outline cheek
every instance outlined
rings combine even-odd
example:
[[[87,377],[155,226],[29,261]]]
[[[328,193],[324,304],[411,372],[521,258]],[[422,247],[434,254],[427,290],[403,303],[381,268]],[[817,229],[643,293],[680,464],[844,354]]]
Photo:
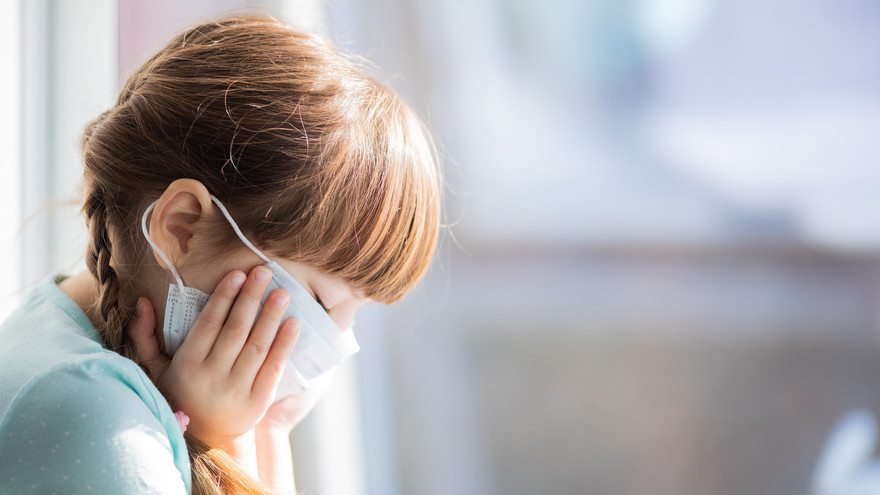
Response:
[[[199,263],[195,263],[188,271],[192,283],[187,284],[209,294],[213,292],[220,281],[229,273],[234,270],[239,270],[247,274],[255,267],[264,263],[261,259],[249,251],[239,251],[233,254],[211,256],[207,255],[202,258]]]
[[[354,307],[342,305],[337,305],[330,309],[328,313],[330,317],[341,331],[345,331],[353,325],[355,317],[358,307]]]
[[[332,309],[329,313],[330,317],[341,331],[344,331],[350,327],[351,327],[354,321],[354,315],[349,316],[347,315],[342,315]]]

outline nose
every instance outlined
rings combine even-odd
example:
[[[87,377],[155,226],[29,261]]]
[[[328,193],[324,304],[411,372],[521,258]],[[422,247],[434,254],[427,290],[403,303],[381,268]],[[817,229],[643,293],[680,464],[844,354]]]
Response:
[[[328,314],[340,330],[343,331],[351,327],[354,321],[357,309],[361,306],[354,301],[345,301],[337,304],[328,310]]]

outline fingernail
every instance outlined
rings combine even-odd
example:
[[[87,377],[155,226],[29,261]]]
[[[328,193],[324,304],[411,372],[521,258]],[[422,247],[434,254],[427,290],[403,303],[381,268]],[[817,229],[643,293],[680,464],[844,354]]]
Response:
[[[258,267],[255,271],[254,277],[257,281],[262,283],[266,282],[270,279],[271,275],[271,271],[264,267]]]
[[[275,306],[280,307],[284,306],[289,300],[289,296],[285,294],[277,294],[272,297],[272,302]]]
[[[230,280],[230,285],[231,283],[232,287],[237,288],[241,287],[246,279],[246,276],[242,273],[237,273],[233,275],[233,276]]]
[[[140,296],[137,300],[134,310],[134,314],[133,318],[136,320],[140,319],[143,313],[143,303],[144,297]]]
[[[286,331],[290,334],[294,334],[299,331],[300,325],[299,321],[291,317],[288,321]]]

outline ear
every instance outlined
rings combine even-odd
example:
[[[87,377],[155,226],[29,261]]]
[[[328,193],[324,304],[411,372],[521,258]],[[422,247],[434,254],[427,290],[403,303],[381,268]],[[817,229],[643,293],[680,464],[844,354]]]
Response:
[[[193,179],[178,179],[170,184],[159,198],[153,210],[149,223],[150,236],[156,244],[178,269],[186,262],[187,255],[191,250],[193,236],[197,226],[212,214],[212,202],[209,192],[202,183]],[[153,253],[162,269],[169,269],[157,252]]]

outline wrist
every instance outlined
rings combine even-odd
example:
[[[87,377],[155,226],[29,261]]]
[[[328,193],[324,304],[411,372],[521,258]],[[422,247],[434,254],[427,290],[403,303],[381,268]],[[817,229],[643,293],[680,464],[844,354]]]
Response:
[[[258,477],[256,445],[255,432],[252,430],[244,434],[235,436],[217,436],[192,434],[193,436],[213,449],[223,450],[227,454],[239,463],[241,467],[253,477]]]
[[[227,435],[218,435],[202,432],[191,427],[187,429],[187,433],[205,444],[210,448],[223,450],[229,453],[236,450],[241,450],[247,443],[248,433],[233,436]]]
[[[292,429],[282,425],[262,422],[255,427],[254,432],[258,441],[261,440],[270,440],[283,439],[287,442],[292,431]]]
[[[296,494],[291,446],[288,429],[278,426],[269,426],[263,425],[255,431],[260,479],[265,483],[270,486],[278,493]]]

